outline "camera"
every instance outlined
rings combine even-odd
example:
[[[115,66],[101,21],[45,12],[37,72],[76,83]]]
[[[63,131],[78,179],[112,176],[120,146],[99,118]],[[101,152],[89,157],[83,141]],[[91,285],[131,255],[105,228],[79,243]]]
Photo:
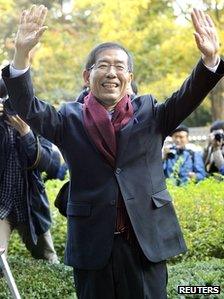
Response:
[[[167,158],[172,159],[176,157],[177,155],[181,155],[183,153],[184,149],[182,148],[177,147],[175,144],[173,144],[171,145],[167,147],[166,146],[167,152]]]
[[[166,155],[167,157],[172,159],[173,158],[176,156],[178,150],[176,146],[172,141],[172,143],[168,142],[167,141],[164,145],[164,148],[166,152]]]
[[[167,153],[167,157],[170,158],[174,158],[177,154],[177,149],[175,148],[169,148],[169,152]]]
[[[215,135],[214,133],[214,138],[215,140],[220,142],[224,140],[224,134],[222,133],[216,133]]]

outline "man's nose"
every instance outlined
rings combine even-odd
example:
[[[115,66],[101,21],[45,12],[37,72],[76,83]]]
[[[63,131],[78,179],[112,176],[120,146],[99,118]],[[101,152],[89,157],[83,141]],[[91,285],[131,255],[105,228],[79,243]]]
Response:
[[[108,67],[107,74],[108,75],[106,76],[111,78],[112,77],[116,77],[117,75],[115,66],[111,65],[109,66]]]

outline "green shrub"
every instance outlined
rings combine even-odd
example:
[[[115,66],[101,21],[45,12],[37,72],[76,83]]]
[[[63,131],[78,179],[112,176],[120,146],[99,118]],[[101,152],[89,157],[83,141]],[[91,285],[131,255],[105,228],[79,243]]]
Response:
[[[212,258],[210,257],[224,258],[224,183],[213,178],[209,178],[196,185],[192,183],[182,187],[178,187],[168,186],[169,189],[174,199],[174,203],[181,225],[186,242],[187,241],[188,253],[177,259],[184,258],[182,259],[191,258],[197,260],[204,260]]]
[[[196,185],[192,183],[182,187],[176,187],[168,184],[168,188],[174,200],[173,200],[189,250],[186,254],[172,260],[174,262],[189,258],[197,260],[204,260],[212,258],[210,257],[224,258],[224,182],[215,180],[214,177],[203,181]],[[47,181],[46,186],[51,205],[52,216],[53,224],[51,229],[56,250],[62,261],[65,246],[66,236],[66,218],[60,215],[53,203],[57,193],[64,182],[57,180]],[[16,254],[29,255],[16,234],[15,233],[10,244],[10,254]]]
[[[31,299],[75,299],[73,284],[73,274],[71,268],[63,265],[50,265],[43,261],[15,256],[16,257],[9,257],[9,264],[22,298]],[[217,297],[213,296],[209,296],[210,299],[216,298],[220,299],[224,299],[224,261],[222,260],[215,259],[205,262],[198,262],[190,261],[168,266],[169,277],[168,284],[168,299],[176,299],[191,298],[191,299],[200,298],[203,296],[191,295],[183,297],[177,294],[177,287],[187,285],[194,286],[203,285],[201,286],[216,285],[221,286],[222,293]],[[0,299],[7,299],[11,298],[9,292],[5,279],[0,279]]]
[[[46,186],[47,192],[51,207],[52,223],[51,233],[53,238],[56,251],[60,258],[64,259],[63,258],[65,246],[67,229],[67,219],[59,213],[57,208],[55,208],[54,203],[56,196],[62,186],[65,182],[65,181],[56,180],[46,181]]]
[[[224,299],[224,260],[217,259],[213,259],[205,262],[198,262],[192,261],[182,262],[178,264],[174,265],[170,265],[168,268],[169,277],[168,282],[168,298],[173,299],[196,299],[206,298],[213,299],[215,298],[220,299]],[[221,286],[221,295],[212,295],[208,296],[198,295],[178,295],[177,290],[178,285],[179,286]]]
[[[49,264],[43,261],[30,258],[26,258],[18,256],[9,256],[9,264],[15,280],[19,291],[22,298],[31,299],[50,299],[75,298],[74,296],[73,275],[72,268],[64,266],[63,264],[55,265]],[[0,279],[0,299],[11,299],[9,289],[4,278]]]

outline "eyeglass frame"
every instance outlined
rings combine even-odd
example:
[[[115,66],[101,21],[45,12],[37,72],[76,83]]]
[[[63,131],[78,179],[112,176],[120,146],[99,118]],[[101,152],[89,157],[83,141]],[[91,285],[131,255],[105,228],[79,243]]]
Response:
[[[116,64],[112,64],[105,62],[101,62],[99,63],[104,63],[106,65],[107,63],[107,70],[103,70],[101,69],[96,67],[97,65],[95,62],[90,68],[89,66],[88,71],[92,70],[92,68],[93,70],[95,66],[96,68],[94,69],[98,70],[103,71],[108,71],[110,67],[111,69],[112,65],[115,69],[117,74],[118,73],[127,73],[127,72],[131,73],[131,71],[128,66],[127,69],[125,66],[123,70],[121,70],[117,69],[117,68]]]

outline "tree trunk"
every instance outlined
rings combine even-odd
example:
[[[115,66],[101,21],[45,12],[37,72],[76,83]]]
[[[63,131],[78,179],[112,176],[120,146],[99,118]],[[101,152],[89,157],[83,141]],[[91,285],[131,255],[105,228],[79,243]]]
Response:
[[[221,79],[220,81],[210,93],[211,104],[212,110],[212,120],[214,121],[218,119],[220,120],[224,120],[224,79]]]

